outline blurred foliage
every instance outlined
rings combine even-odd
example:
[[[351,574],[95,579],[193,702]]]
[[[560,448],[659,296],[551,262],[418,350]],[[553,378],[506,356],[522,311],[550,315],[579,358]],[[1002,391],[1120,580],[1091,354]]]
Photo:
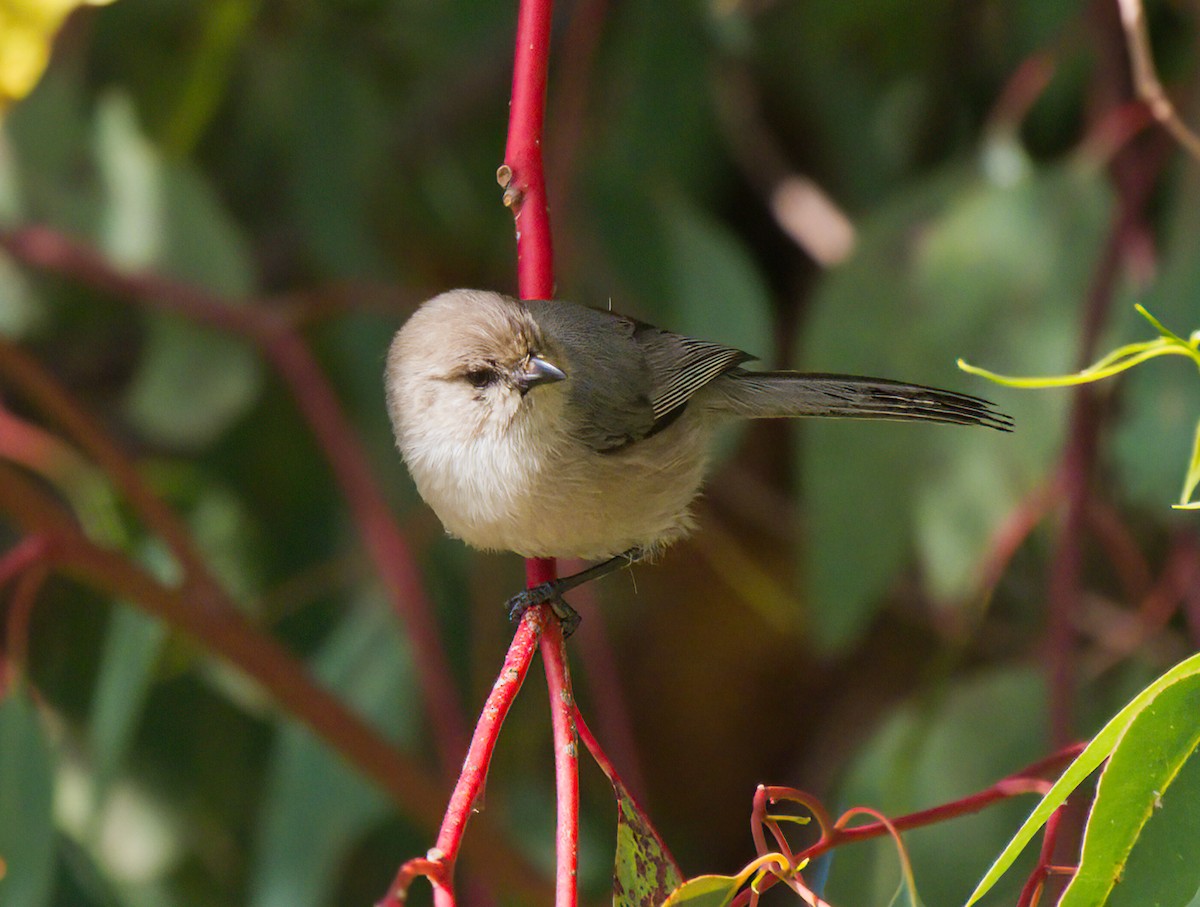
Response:
[[[53,40],[64,19],[77,7],[83,5],[102,5],[112,0],[4,0],[0,5],[0,114],[15,100],[23,98],[31,90],[43,73],[50,57]]]
[[[1055,481],[1068,435],[1071,392],[1000,390],[954,370],[958,356],[1006,373],[1057,374],[1144,334],[1135,299],[1185,336],[1200,325],[1200,170],[1151,129],[1116,140],[1131,115],[1115,5],[1046,0],[559,3],[545,142],[561,294],[751,350],[770,366],[868,373],[989,395],[1017,420],[1011,436],[952,427],[818,422],[751,426],[728,436],[699,512],[702,534],[653,566],[603,583],[572,646],[583,709],[688,875],[747,865],[745,825],[756,783],[795,784],[835,804],[907,812],[970,794],[1102,722],[1197,640],[1197,611],[1157,614],[1150,589],[1174,552],[1195,541],[1194,514],[1171,511],[1196,426],[1197,383],[1185,370],[1150,363],[1101,389],[1093,500],[1068,654],[1046,629],[1061,526],[1052,507],[1003,559],[997,584],[984,586],[1015,525]],[[393,454],[379,376],[390,335],[418,300],[450,286],[516,287],[511,220],[493,178],[504,144],[516,3],[493,0],[122,2],[69,17],[42,80],[0,120],[0,230],[41,223],[87,241],[126,273],[159,273],[220,294],[236,307],[296,320],[331,381],[423,569],[465,713],[472,717],[490,686],[509,632],[499,605],[521,580],[516,558],[474,555],[444,538]],[[41,590],[32,619],[29,670],[0,703],[0,901],[5,907],[374,903],[402,859],[425,852],[433,836],[236,674],[164,625],[57,575]],[[410,643],[382,591],[324,454],[270,363],[250,338],[137,305],[105,288],[28,267],[0,251],[0,331],[34,355],[138,462],[145,480],[184,520],[213,572],[242,608],[391,740],[432,766],[434,716],[422,714]],[[507,724],[491,772],[486,811],[537,867],[552,853],[552,755],[540,682],[533,677]],[[962,902],[1028,811],[1020,801],[907,836],[919,891],[929,907]],[[121,551],[168,584],[179,569],[106,478],[68,441],[43,471],[96,542]],[[824,272],[775,223],[769,190],[791,173],[811,178],[842,208],[857,232],[853,256]],[[893,843],[839,849],[821,864],[834,904],[886,904],[900,882]],[[583,888],[593,902],[608,897],[617,818],[606,779],[584,769]],[[1164,80],[1176,98],[1195,94],[1195,7],[1163,0],[1149,9]],[[1121,237],[1112,303],[1088,326],[1116,223],[1132,204],[1137,217]],[[1049,730],[1055,693],[1040,661],[1067,661],[1074,723]],[[0,384],[0,404],[54,432],[60,428],[16,389]],[[0,0],[0,79],[10,71],[13,11],[28,5]],[[1191,834],[1190,812],[1167,798],[1163,835]],[[24,52],[35,59],[58,29],[47,17]],[[0,553],[20,541],[18,521],[1,517]],[[1045,84],[1025,77],[1041,60]]]

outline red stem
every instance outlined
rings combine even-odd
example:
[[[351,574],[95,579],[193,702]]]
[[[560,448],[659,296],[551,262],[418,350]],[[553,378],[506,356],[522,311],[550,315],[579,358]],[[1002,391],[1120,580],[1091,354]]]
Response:
[[[895,829],[902,831],[977,812],[993,803],[1026,793],[1044,793],[1046,782],[1038,776],[1051,769],[1070,762],[1082,751],[1087,743],[1079,742],[1065,747],[1057,752],[1010,775],[983,790],[951,802],[896,818],[890,822]],[[888,833],[887,827],[881,823],[872,823],[867,825],[844,829],[837,828],[822,841],[805,851],[799,856],[813,858],[837,845],[873,838]]]
[[[554,294],[553,248],[545,186],[542,153],[553,0],[521,0],[518,14],[509,125],[504,164],[509,170],[504,201],[513,211],[517,239],[518,277],[521,299],[551,299]]]
[[[1066,802],[1051,814],[1044,827],[1042,845],[1039,852],[1038,861],[1022,889],[1016,907],[1035,907],[1044,889],[1047,878],[1057,869],[1053,864],[1052,860],[1057,839],[1059,825],[1068,807]]]
[[[573,716],[575,707],[560,621],[551,618],[541,639],[541,649],[548,686],[555,756],[557,800],[556,845],[556,906],[571,907],[577,903],[579,803],[578,744]]]
[[[608,634],[604,614],[596,608],[597,598],[594,586],[583,586],[574,593],[574,602],[581,611],[592,611],[588,620],[581,625],[575,637],[575,653],[582,661],[594,719],[616,762],[622,766],[622,784],[629,791],[641,795],[646,789],[635,734],[620,671],[616,663],[611,639]],[[587,565],[579,560],[566,569],[569,574]]]
[[[552,16],[552,0],[521,0],[517,23],[509,126],[502,180],[505,184],[504,201],[513,211],[517,245],[519,291],[522,299],[551,299],[554,294],[553,250],[542,155]],[[578,850],[578,749],[572,717],[574,706],[565,648],[558,623],[551,619],[540,643],[550,697],[555,753],[557,798],[557,871],[556,906],[573,907],[577,900]],[[531,586],[554,579],[557,571],[554,559],[527,559],[526,578]]]
[[[418,876],[428,877],[434,886],[435,903],[442,907],[454,904],[453,872],[468,822],[476,804],[480,801],[492,755],[500,730],[523,683],[545,625],[546,613],[543,609],[530,609],[521,622],[511,644],[499,675],[486,701],[473,735],[463,767],[446,809],[435,847],[426,857],[408,861],[400,869],[381,905],[403,901],[409,885]]]
[[[27,570],[35,563],[46,558],[50,551],[51,544],[49,537],[42,535],[28,535],[0,557],[0,588]]]
[[[10,687],[21,673],[25,672],[28,661],[29,624],[38,593],[49,572],[48,559],[51,549],[49,538],[40,534],[26,537],[0,560],[0,588],[15,577],[4,626],[3,646],[0,650],[0,700],[4,699]]]

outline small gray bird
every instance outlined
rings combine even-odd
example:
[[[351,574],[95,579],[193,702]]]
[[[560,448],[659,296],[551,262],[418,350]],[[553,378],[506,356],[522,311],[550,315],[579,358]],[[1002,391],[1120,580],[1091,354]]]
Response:
[[[578,621],[560,594],[625,563],[655,554],[694,529],[690,506],[701,488],[715,428],[731,419],[818,416],[930,421],[1012,430],[1012,420],[984,400],[955,392],[873,378],[783,371],[757,372],[741,368],[752,356],[738,349],[666,331],[630,318],[561,301],[519,301],[492,291],[457,289],[424,302],[394,337],[386,365],[387,403],[397,443],[418,490],[451,534],[483,550],[509,550],[526,557],[608,559],[595,567],[527,591],[509,601],[514,615],[534,603],[551,602],[570,625]]]

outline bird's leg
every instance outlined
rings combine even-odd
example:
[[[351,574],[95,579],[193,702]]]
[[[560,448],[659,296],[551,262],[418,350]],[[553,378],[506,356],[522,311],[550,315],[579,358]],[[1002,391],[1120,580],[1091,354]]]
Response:
[[[508,600],[506,606],[511,620],[518,620],[528,608],[546,603],[562,623],[564,637],[570,637],[581,621],[580,615],[562,598],[563,594],[591,581],[607,575],[640,559],[646,553],[640,548],[634,548],[570,575],[536,585],[519,593]]]

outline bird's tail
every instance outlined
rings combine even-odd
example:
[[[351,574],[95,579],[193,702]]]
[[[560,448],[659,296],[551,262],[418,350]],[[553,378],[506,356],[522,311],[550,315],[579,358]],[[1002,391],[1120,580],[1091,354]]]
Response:
[[[962,393],[883,379],[831,374],[790,372],[755,372],[736,368],[723,377],[710,400],[715,410],[746,418],[787,418],[804,416],[915,420],[990,427],[1002,431],[1012,431],[1012,418],[996,409],[989,401]]]

